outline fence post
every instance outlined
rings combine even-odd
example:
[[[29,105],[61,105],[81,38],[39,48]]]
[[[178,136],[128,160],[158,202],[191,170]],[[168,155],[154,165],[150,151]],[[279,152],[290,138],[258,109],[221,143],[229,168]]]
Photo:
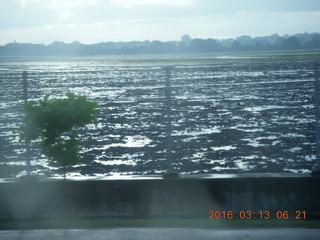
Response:
[[[23,95],[24,102],[26,105],[28,98],[28,94],[27,87],[28,89],[27,78],[27,72],[25,71],[23,71],[22,76]],[[26,155],[25,153],[26,161],[26,165],[27,175],[30,176],[31,167],[30,160],[30,141],[28,140],[26,140]]]
[[[173,67],[166,67],[164,68],[165,72],[166,84],[165,90],[166,100],[166,137],[167,141],[166,154],[167,165],[168,165],[167,173],[163,174],[164,179],[165,178],[177,178],[179,175],[175,172],[173,167],[172,150],[173,141],[172,138],[172,125],[171,120],[172,122],[171,113],[171,89],[170,74]]]
[[[316,122],[315,120],[316,127],[315,125],[316,135],[316,168],[314,172],[313,171],[313,175],[320,175],[320,124],[320,90],[319,71],[319,65],[317,61],[314,65],[315,83],[315,114]]]
[[[166,86],[165,90],[166,96],[166,115],[167,119],[166,126],[166,136],[167,140],[166,157],[167,162],[168,166],[168,171],[169,173],[173,172],[172,159],[172,143],[173,143],[172,139],[171,112],[171,92],[170,73],[170,67],[166,67],[165,69],[166,77]]]

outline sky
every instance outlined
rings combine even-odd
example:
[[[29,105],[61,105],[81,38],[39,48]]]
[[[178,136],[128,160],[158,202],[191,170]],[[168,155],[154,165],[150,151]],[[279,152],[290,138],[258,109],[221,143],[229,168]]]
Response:
[[[63,41],[67,43],[77,41],[87,44],[110,41],[131,41],[158,40],[163,41],[180,40],[182,35],[187,34],[193,37],[224,39],[243,35],[258,36],[264,36],[276,33],[280,35],[307,32],[320,32],[320,0],[0,0],[0,45],[15,41],[25,43],[40,43],[49,44],[55,41]]]

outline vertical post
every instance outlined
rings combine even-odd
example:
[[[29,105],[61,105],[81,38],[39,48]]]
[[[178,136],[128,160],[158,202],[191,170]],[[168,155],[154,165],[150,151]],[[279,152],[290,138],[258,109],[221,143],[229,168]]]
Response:
[[[27,103],[28,98],[28,94],[27,90],[28,86],[27,81],[27,72],[23,70],[22,77],[23,95],[24,103]],[[26,140],[26,165],[27,175],[30,176],[30,171],[31,167],[30,162],[30,141],[28,140]]]
[[[22,76],[23,93],[24,102],[27,103],[28,96],[26,95],[28,95],[27,90],[27,86],[28,88],[27,83],[27,72],[25,71],[23,71]]]
[[[316,169],[315,171],[320,174],[320,124],[320,90],[319,71],[319,65],[317,62],[314,64],[315,82],[315,106],[316,128]]]
[[[168,173],[172,173],[173,172],[172,159],[172,135],[171,116],[171,89],[170,76],[170,72],[171,68],[170,67],[166,67],[165,69],[166,77],[166,86],[165,90],[166,96],[166,118],[167,116],[166,131],[167,144],[166,153],[166,158],[168,166]]]

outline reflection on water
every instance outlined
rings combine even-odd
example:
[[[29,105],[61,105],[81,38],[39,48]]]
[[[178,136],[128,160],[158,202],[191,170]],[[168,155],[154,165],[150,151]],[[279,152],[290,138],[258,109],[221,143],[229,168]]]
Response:
[[[303,172],[310,171],[315,161],[313,133],[314,116],[313,109],[313,81],[312,60],[303,55],[294,59],[247,56],[236,57],[208,56],[168,56],[110,57],[106,56],[88,57],[56,57],[4,59],[0,60],[0,147],[1,153],[0,176],[23,174],[25,152],[24,147],[19,141],[18,125],[21,119],[21,115],[18,110],[23,101],[19,79],[23,70],[27,70],[29,79],[29,99],[36,100],[48,94],[61,98],[66,91],[70,90],[87,96],[101,105],[101,112],[97,125],[90,125],[78,132],[84,142],[81,147],[81,156],[79,164],[68,169],[75,176],[103,176],[115,174],[152,174],[166,172],[165,151],[166,145],[165,88],[165,73],[162,67],[168,65],[176,66],[171,74],[172,95],[173,159],[175,168],[183,173],[278,172]],[[33,173],[60,175],[59,166],[51,166],[35,144],[31,145]]]

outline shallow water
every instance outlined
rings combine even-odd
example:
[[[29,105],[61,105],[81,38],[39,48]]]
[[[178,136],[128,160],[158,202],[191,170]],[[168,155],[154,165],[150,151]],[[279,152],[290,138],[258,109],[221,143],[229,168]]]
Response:
[[[90,175],[131,174],[151,174],[166,171],[166,122],[165,75],[164,66],[175,66],[171,71],[172,106],[173,161],[176,170],[182,173],[223,173],[246,172],[309,172],[315,164],[314,135],[314,112],[313,101],[314,89],[313,64],[319,55],[304,55],[293,57],[251,56],[228,57],[203,55],[162,55],[143,56],[46,57],[34,58],[0,58],[0,149],[1,153],[0,176],[18,175],[24,172],[25,147],[19,143],[18,125],[21,118],[19,108],[23,102],[22,97],[21,74],[24,69],[28,72],[29,100],[36,100],[47,94],[57,97],[62,97],[66,91],[70,90],[78,94],[86,95],[91,100],[97,101],[101,107],[98,124],[89,126],[79,131],[82,141],[81,158],[79,164],[69,169],[76,176]],[[56,175],[62,172],[59,166],[50,165],[35,143],[32,146],[32,164],[34,173],[48,175]]]

